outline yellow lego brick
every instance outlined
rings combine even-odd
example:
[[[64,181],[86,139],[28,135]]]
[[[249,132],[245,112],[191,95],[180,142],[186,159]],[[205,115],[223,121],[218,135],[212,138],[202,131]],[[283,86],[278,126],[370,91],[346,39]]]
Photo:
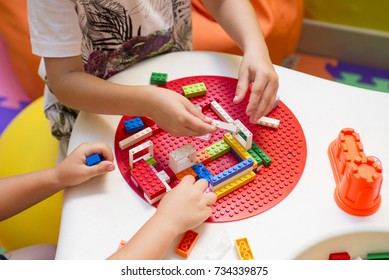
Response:
[[[235,243],[240,259],[243,260],[254,260],[254,257],[249,244],[247,238],[240,238],[242,239],[237,239],[236,238]]]
[[[195,177],[197,179],[198,176],[197,175],[195,171],[191,168],[188,168],[176,174],[177,179],[180,180],[187,175],[191,175]]]
[[[217,199],[219,199],[226,195],[227,195],[237,189],[247,184],[255,179],[256,175],[252,170],[241,177],[215,190],[214,193],[217,195]]]
[[[227,134],[224,134],[224,139],[231,148],[232,149],[235,151],[242,160],[245,160],[249,158],[253,158],[251,156],[243,146],[229,133],[225,133]]]

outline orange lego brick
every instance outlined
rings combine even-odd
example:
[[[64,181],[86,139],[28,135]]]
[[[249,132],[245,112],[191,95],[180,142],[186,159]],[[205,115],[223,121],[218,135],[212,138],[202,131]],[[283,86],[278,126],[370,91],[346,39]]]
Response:
[[[179,173],[176,174],[176,178],[179,180],[183,180],[181,179],[187,175],[191,175],[197,179],[197,177],[198,177],[196,172],[190,167],[191,168],[188,168],[184,170]]]
[[[210,162],[211,162],[211,157],[207,152],[206,150],[201,150],[203,151],[198,151],[196,154],[196,163],[203,163],[205,165]]]
[[[192,250],[194,245],[196,242],[199,236],[200,235],[196,232],[192,230],[189,230],[185,232],[182,238],[176,248],[176,253],[182,256],[183,257],[187,258]]]
[[[254,260],[254,257],[249,244],[247,238],[243,238],[235,240],[235,244],[240,258],[242,260]]]
[[[363,147],[358,134],[351,128],[344,128],[340,133],[337,139],[331,143],[328,149],[328,154],[336,182],[336,186],[334,194],[335,200],[339,207],[347,213],[358,216],[365,216],[370,215],[376,212],[380,206],[381,198],[380,191],[383,179],[382,170],[382,166],[378,160],[374,157],[364,155]]]

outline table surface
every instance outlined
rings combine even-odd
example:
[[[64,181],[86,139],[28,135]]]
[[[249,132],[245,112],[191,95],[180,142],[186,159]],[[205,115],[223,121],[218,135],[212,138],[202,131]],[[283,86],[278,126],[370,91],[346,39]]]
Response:
[[[275,66],[280,79],[279,96],[298,119],[305,134],[307,146],[307,159],[302,177],[292,192],[276,206],[263,213],[243,220],[221,223],[205,223],[195,229],[200,237],[188,259],[205,259],[209,248],[221,235],[228,236],[231,246],[223,256],[223,259],[239,259],[233,243],[237,239],[247,237],[255,259],[284,259],[305,258],[328,259],[328,251],[346,251],[354,255],[360,255],[379,250],[389,251],[389,190],[385,178],[381,190],[382,201],[379,209],[375,214],[364,217],[353,216],[342,211],[337,205],[334,199],[335,182],[327,152],[330,143],[336,139],[342,128],[351,127],[360,135],[366,155],[376,156],[383,163],[383,178],[389,176],[385,164],[389,162],[389,94],[371,91],[341,84],[315,77],[282,67]],[[60,231],[56,259],[104,259],[117,250],[120,240],[128,240],[156,210],[132,191],[117,168],[113,172],[90,180],[77,187],[65,190]],[[170,80],[191,76],[202,75],[224,76],[237,78],[241,57],[233,55],[209,52],[177,52],[163,55],[143,61],[111,78],[112,82],[130,85],[148,85],[151,71],[168,73]],[[77,119],[69,145],[69,153],[82,142],[97,141],[106,143],[113,148],[116,129],[122,116],[101,115],[81,112]],[[182,259],[174,250],[181,236],[179,236],[165,256],[166,259]]]

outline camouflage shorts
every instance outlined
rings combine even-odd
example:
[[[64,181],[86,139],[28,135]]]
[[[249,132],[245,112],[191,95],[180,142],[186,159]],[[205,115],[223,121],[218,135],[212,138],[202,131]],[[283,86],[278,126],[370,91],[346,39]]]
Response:
[[[59,140],[68,142],[70,140],[70,136],[76,119],[79,111],[67,107],[58,102],[56,102],[45,110],[45,114],[49,122],[51,129],[52,135]]]

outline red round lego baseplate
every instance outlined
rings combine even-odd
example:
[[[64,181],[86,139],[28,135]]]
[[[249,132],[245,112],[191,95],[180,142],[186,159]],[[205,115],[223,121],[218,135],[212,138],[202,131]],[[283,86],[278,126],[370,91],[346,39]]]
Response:
[[[298,121],[292,112],[283,102],[279,101],[278,106],[267,116],[280,120],[280,126],[276,129],[250,123],[245,111],[248,100],[248,93],[243,102],[236,104],[232,103],[238,79],[228,77],[214,76],[193,76],[167,82],[166,87],[182,95],[182,86],[204,82],[207,89],[206,95],[189,99],[195,104],[199,104],[203,109],[204,114],[214,119],[220,119],[210,108],[211,101],[216,100],[233,119],[239,119],[253,134],[253,141],[272,159],[269,167],[262,166],[256,174],[255,180],[216,201],[212,207],[212,214],[207,222],[223,222],[234,221],[254,216],[266,211],[281,202],[294,188],[298,182],[304,170],[306,159],[306,143],[303,131]],[[129,149],[134,147],[148,140],[152,141],[154,145],[154,158],[157,163],[157,171],[167,168],[169,164],[169,153],[190,142],[197,151],[201,151],[222,139],[227,131],[219,130],[211,136],[209,142],[195,137],[174,137],[159,128],[152,120],[142,117],[146,127],[151,127],[154,135],[134,145],[123,150],[119,146],[119,142],[129,136],[124,129],[124,121],[132,118],[128,116],[123,116],[118,125],[115,136],[115,153],[118,166],[123,177],[130,187],[147,203],[140,188],[137,188],[131,180],[129,164]],[[204,165],[214,175],[218,174],[239,162],[237,158],[230,152]],[[172,188],[177,185],[177,180],[170,184]]]

